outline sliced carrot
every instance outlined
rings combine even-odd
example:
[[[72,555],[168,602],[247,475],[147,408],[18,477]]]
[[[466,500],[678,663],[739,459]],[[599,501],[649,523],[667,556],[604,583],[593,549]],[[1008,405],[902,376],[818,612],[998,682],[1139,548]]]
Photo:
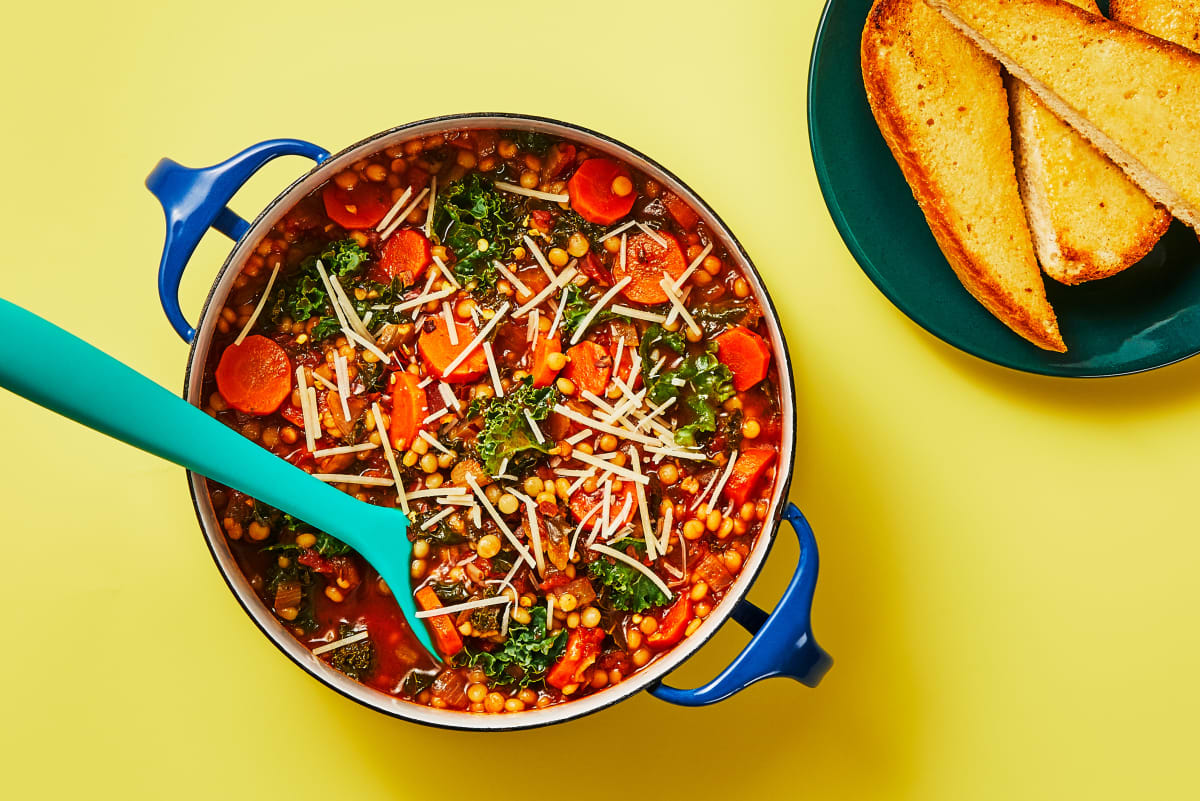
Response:
[[[630,482],[624,482],[621,491],[613,493],[610,499],[609,521],[618,528],[632,522],[637,514],[638,504],[635,489]],[[596,490],[589,493],[580,488],[570,496],[568,505],[576,522],[581,522],[590,514],[595,507],[603,505],[604,485],[599,485]],[[629,503],[628,511],[618,523],[617,519],[626,503]],[[602,512],[597,512],[592,518],[589,525],[601,517]]]
[[[224,351],[215,372],[216,384],[221,395],[233,408],[249,414],[266,415],[276,411],[291,392],[291,364],[283,348],[266,336],[254,335],[246,338],[240,345],[231,344]]]
[[[598,344],[589,340],[571,347],[567,352],[568,361],[561,375],[574,383],[579,392],[586,390],[598,395],[603,395],[611,376],[612,360],[606,350]]]
[[[462,650],[464,643],[450,616],[445,614],[423,619],[429,626],[433,635],[435,646],[439,652],[445,656],[453,656]],[[442,604],[432,587],[425,586],[416,592],[415,597],[422,610],[429,611],[442,608]]]
[[[656,232],[657,236],[666,242],[666,246],[661,245],[645,232],[636,234],[627,239],[625,267],[621,266],[619,257],[615,262],[612,272],[614,279],[618,282],[628,276],[633,280],[620,291],[627,299],[637,302],[652,305],[666,302],[669,298],[660,285],[664,272],[674,279],[678,279],[687,268],[687,262],[678,241],[672,234],[665,232]]]
[[[561,368],[557,370],[551,368],[548,363],[548,357],[553,353],[561,353],[561,339],[557,335],[550,337],[539,335],[532,356],[531,376],[534,387],[545,387],[554,382]]]
[[[399,450],[404,450],[413,444],[429,413],[425,389],[419,386],[419,378],[408,372],[400,371],[392,373],[389,387],[392,397],[392,409],[390,417],[389,434],[393,446]]]
[[[735,463],[730,477],[724,489],[724,496],[738,506],[745,503],[751,496],[767,470],[776,458],[776,451],[764,448],[756,448],[742,452]]]
[[[727,366],[733,374],[734,388],[738,391],[745,391],[766,378],[770,361],[770,348],[764,339],[743,326],[737,326],[716,337],[719,361]]]
[[[695,228],[699,221],[699,217],[689,205],[675,194],[665,193],[660,199],[669,214],[682,229],[689,230]]]
[[[621,176],[632,184],[632,179],[628,170],[613,160],[602,158],[592,158],[582,163],[568,182],[568,192],[572,208],[589,222],[605,225],[610,224],[629,214],[638,194],[631,190],[625,196],[617,195],[613,188],[613,181]]]
[[[450,374],[446,374],[446,369],[471,342],[476,334],[476,328],[472,322],[455,321],[457,338],[457,345],[451,342],[445,317],[439,315],[434,317],[427,317],[418,340],[418,349],[429,371],[448,383],[467,383],[477,380],[486,374],[488,369],[485,355],[481,347],[477,345],[467,358],[460,362]]]
[[[377,283],[388,284],[396,277],[408,273],[407,283],[411,283],[432,261],[431,245],[428,239],[417,230],[407,229],[397,232],[386,240],[380,251],[380,258],[372,267],[368,274],[369,278]]]
[[[387,183],[376,183],[360,180],[352,189],[346,190],[331,181],[321,193],[326,212],[330,219],[348,230],[369,229],[377,225],[390,208]]]

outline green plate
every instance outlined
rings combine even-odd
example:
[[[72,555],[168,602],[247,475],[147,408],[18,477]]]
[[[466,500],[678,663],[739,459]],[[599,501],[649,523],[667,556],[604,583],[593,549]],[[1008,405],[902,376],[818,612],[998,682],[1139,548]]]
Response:
[[[1200,353],[1200,245],[1194,232],[1177,222],[1144,261],[1113,278],[1069,288],[1047,278],[1047,294],[1056,311],[1068,352],[1060,355],[1035,348],[995,319],[963,289],[938,247],[911,192],[877,128],[868,106],[860,68],[860,38],[871,0],[829,0],[812,51],[808,91],[810,140],[816,171],[827,206],[844,241],[864,271],[892,303],[930,333],[974,356],[1014,369],[1055,376],[1092,377],[1119,375],[1154,369]]]

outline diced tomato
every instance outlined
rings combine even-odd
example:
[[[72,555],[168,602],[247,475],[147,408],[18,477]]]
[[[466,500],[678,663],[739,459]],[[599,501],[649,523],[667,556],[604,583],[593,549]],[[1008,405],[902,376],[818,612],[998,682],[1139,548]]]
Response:
[[[293,405],[290,400],[281,406],[279,410],[280,415],[289,422],[296,426],[303,428],[304,424],[304,420],[303,413],[301,408]]]
[[[547,674],[546,683],[561,690],[571,684],[583,682],[584,674],[598,658],[605,633],[604,629],[598,627],[594,628],[579,627],[571,631],[566,648],[563,655]]]
[[[323,191],[322,196],[326,212],[330,219],[348,230],[370,229],[376,226],[389,210],[389,189],[386,183],[376,183],[363,180],[359,180],[352,190],[343,189],[334,182],[327,184]]]
[[[631,482],[624,482],[621,491],[613,493],[610,498],[609,519],[614,528],[619,528],[633,521],[637,513],[638,503],[635,490]],[[595,490],[589,493],[580,488],[570,496],[568,505],[576,522],[581,522],[598,506],[602,506],[604,493],[604,485],[599,485]],[[603,515],[602,511],[592,515],[589,526]],[[623,517],[621,513],[628,502],[628,510]]]
[[[633,183],[627,168],[612,160],[603,158],[591,158],[581,164],[569,181],[567,186],[572,208],[589,222],[605,225],[610,224],[629,214],[633,207],[637,193],[632,191],[622,197],[614,192],[613,183],[619,176]]]
[[[550,181],[562,175],[575,161],[577,150],[574,145],[560,142],[552,146],[546,154],[545,161],[541,174],[541,181]]]
[[[610,287],[613,283],[611,274],[596,255],[590,250],[578,263],[578,270],[602,287]]]
[[[685,592],[680,594],[675,602],[662,617],[656,630],[646,638],[646,644],[653,649],[660,650],[668,648],[678,643],[683,637],[687,625],[692,617],[692,612],[690,594]]]
[[[432,253],[430,241],[420,232],[412,229],[406,229],[397,232],[387,239],[381,248],[379,260],[371,267],[367,277],[380,284],[390,284],[395,277],[407,274],[409,283],[423,272],[432,261]]]
[[[535,228],[543,233],[548,233],[553,228],[555,217],[553,213],[547,210],[535,210],[530,213],[530,220]]]

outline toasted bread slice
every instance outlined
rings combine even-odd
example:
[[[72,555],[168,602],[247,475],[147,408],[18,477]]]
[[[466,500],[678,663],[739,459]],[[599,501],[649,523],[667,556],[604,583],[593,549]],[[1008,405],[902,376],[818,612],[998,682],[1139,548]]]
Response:
[[[999,59],[1015,77],[1026,83],[1055,114],[1065,120],[1114,161],[1152,198],[1166,206],[1177,218],[1200,230],[1200,56],[1185,48],[1080,9],[1062,0],[926,0],[989,54]]]
[[[1012,109],[1017,175],[1039,262],[1047,275],[1064,284],[1076,284],[1112,276],[1141,260],[1169,228],[1171,217],[1165,208],[1151,200],[1123,171],[1066,123],[1057,118],[1026,85],[1010,77],[1007,82]],[[1091,13],[1100,13],[1094,0],[1068,0]]]
[[[1110,0],[1110,17],[1115,20],[1194,51],[1200,51],[1200,0]]]
[[[862,67],[867,96],[877,123],[914,194],[939,245],[964,287],[998,319],[1034,344],[1047,350],[1066,351],[1053,310],[1047,301],[1015,177],[1007,99],[998,65],[920,0],[877,0],[869,15],[862,39]]]

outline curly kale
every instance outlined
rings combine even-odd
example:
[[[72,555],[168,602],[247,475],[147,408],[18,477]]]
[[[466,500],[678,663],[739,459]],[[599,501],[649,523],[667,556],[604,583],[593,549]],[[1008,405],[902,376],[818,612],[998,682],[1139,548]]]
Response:
[[[531,621],[527,624],[510,624],[503,646],[493,651],[479,650],[469,646],[463,650],[458,658],[463,665],[480,668],[497,684],[522,688],[541,680],[549,669],[560,657],[565,647],[565,629],[549,632],[547,628],[546,610],[540,606],[530,609]]]
[[[675,442],[680,445],[694,446],[701,435],[711,434],[717,430],[716,409],[735,394],[730,369],[719,361],[715,353],[715,345],[711,345],[703,352],[686,357],[678,367],[651,376],[652,364],[648,356],[653,347],[647,344],[656,327],[652,327],[643,340],[643,375],[647,388],[647,401],[655,405],[663,403],[674,396],[682,402],[677,406],[691,419],[675,430]],[[682,342],[676,342],[663,332],[654,334],[656,342],[678,352],[683,352]]]
[[[360,681],[370,675],[374,670],[376,662],[375,648],[372,641],[368,638],[338,648],[330,652],[330,664],[335,668],[351,678]],[[355,633],[348,626],[342,625],[339,629],[339,638],[347,637]]]
[[[293,278],[278,290],[271,312],[271,320],[278,324],[285,316],[296,322],[304,322],[317,315],[321,318],[312,332],[313,339],[320,341],[340,329],[329,303],[328,294],[316,268],[319,260],[329,275],[346,276],[356,275],[370,258],[369,253],[351,239],[329,242],[324,249],[306,258]]]
[[[462,179],[451,183],[439,192],[433,223],[442,245],[450,247],[455,254],[454,273],[464,283],[474,280],[486,290],[495,284],[498,274],[492,262],[508,258],[521,238],[518,221],[523,213],[523,203],[514,196],[496,189],[491,180],[478,173],[472,173]],[[485,243],[484,250],[478,249],[481,242]]]
[[[486,469],[493,475],[498,474],[501,462],[525,451],[547,452],[552,445],[547,441],[539,443],[535,437],[525,413],[536,422],[547,418],[557,399],[557,391],[552,387],[536,388],[532,386],[532,378],[526,377],[521,383],[502,398],[496,398],[489,401],[483,411],[483,428],[478,438],[478,450]]]
[[[588,574],[604,586],[603,596],[608,605],[613,609],[631,612],[642,612],[652,607],[664,605],[670,599],[644,574],[632,567],[602,556],[587,564]]]

